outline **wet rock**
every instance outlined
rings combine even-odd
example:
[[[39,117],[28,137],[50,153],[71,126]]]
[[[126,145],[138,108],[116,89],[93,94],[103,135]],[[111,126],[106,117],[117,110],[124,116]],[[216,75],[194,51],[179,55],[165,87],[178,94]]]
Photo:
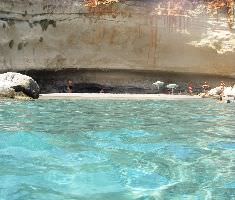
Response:
[[[29,97],[35,99],[36,99],[39,97],[39,93],[40,89],[37,83],[30,77],[19,73],[11,72],[6,72],[8,73],[0,74],[0,97],[14,98],[18,98],[20,96],[25,97]]]

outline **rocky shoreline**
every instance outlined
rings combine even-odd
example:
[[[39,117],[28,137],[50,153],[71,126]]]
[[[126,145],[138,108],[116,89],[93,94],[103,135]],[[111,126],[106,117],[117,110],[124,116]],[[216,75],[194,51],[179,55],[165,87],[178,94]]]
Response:
[[[8,72],[0,75],[0,98],[2,99],[7,98],[23,100],[35,99],[46,100],[52,100],[50,99],[59,100],[138,100],[193,100],[207,98],[212,98],[220,100],[220,102],[224,102],[228,103],[235,102],[235,86],[231,87],[226,87],[222,80],[223,85],[211,89],[204,93],[201,92],[196,95],[194,94],[189,95],[189,93],[184,91],[183,94],[178,88],[180,87],[176,84],[169,84],[167,85],[160,81],[151,84],[154,88],[154,92],[144,93],[140,93],[136,92],[128,93],[127,90],[128,87],[122,87],[126,92],[110,93],[102,87],[100,92],[98,91],[95,93],[92,92],[86,93],[87,92],[79,93],[72,91],[70,93],[63,91],[59,93],[54,93],[40,94],[40,87],[34,79],[29,76],[14,72]],[[160,86],[164,89],[170,88],[172,90],[168,90],[168,95],[160,92],[165,91],[155,87],[158,82],[163,84]],[[175,87],[168,87],[173,86]]]
[[[170,79],[166,82],[158,81],[156,83],[156,75],[153,80],[147,76],[143,83],[143,74],[135,85],[133,79],[129,80],[132,86],[128,85],[128,82],[123,81],[121,86],[117,84],[122,80],[118,80],[116,86],[114,82],[109,82],[107,78],[104,81],[105,85],[97,84],[97,79],[93,81],[96,83],[79,83],[76,74],[69,79],[71,83],[69,91],[67,83],[61,79],[60,84],[58,80],[64,76],[55,75],[54,77],[43,75],[41,77],[48,78],[43,80],[38,77],[35,79],[29,76],[14,72],[8,72],[0,75],[0,97],[5,98],[25,99],[30,98],[35,99],[39,98],[39,93],[43,93],[40,96],[41,99],[132,99],[139,100],[158,99],[173,100],[207,98],[216,98],[222,100],[227,98],[234,100],[235,94],[235,85],[225,87],[226,84],[222,81],[220,82],[220,86],[214,87],[211,85],[207,85],[207,92],[203,91],[203,86],[201,84],[195,85],[191,80],[189,84],[180,79],[179,75],[179,80],[175,79]],[[163,80],[165,76],[161,76],[161,80]],[[162,83],[159,88],[158,83]],[[106,77],[112,78],[110,75]],[[67,73],[64,78],[68,76]],[[43,85],[42,89],[39,88]],[[45,93],[45,89],[48,91]],[[48,82],[52,81],[51,84]]]

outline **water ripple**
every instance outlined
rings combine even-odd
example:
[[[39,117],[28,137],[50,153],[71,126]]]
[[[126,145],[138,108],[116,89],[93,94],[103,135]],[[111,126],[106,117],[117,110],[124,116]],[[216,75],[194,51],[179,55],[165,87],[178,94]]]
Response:
[[[232,104],[218,104],[213,101],[119,101],[60,101],[54,100],[42,101],[0,101],[0,199],[23,200],[27,199],[52,200],[98,199],[103,200],[107,199],[118,200],[195,199],[235,199],[235,189],[234,185],[235,173],[235,145],[234,141],[235,123],[235,112]]]

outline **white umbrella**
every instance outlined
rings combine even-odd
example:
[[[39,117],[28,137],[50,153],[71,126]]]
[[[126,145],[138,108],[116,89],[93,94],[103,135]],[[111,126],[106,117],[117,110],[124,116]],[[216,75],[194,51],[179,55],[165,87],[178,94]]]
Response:
[[[160,90],[158,89],[164,85],[164,82],[160,81],[156,81],[158,82],[154,82],[153,85],[157,86],[158,90]]]
[[[172,95],[174,90],[175,89],[179,86],[176,84],[169,84],[166,86],[167,88],[172,90]]]

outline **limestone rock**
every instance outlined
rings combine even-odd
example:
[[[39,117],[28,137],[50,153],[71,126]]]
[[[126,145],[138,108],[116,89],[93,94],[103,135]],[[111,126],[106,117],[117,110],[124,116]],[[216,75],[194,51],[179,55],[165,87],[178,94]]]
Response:
[[[217,87],[212,89],[207,93],[211,96],[214,96],[219,95],[223,92],[221,88],[222,87]]]
[[[231,87],[226,87],[224,90],[224,96],[235,96],[235,86]]]
[[[34,99],[37,99],[39,96],[39,92],[40,90],[38,84],[30,77],[19,73],[11,72],[6,72],[8,73],[0,74],[0,96],[3,97],[14,98],[20,94],[20,93],[23,94],[19,96],[25,96],[25,95]]]
[[[174,15],[176,11],[168,12],[168,1],[158,0],[132,0],[115,2],[109,5],[102,5],[90,8],[86,6],[84,0],[0,0],[0,72],[6,71],[10,69],[16,71],[41,70],[88,69],[137,71],[172,72],[217,75],[235,77],[235,36],[234,27],[228,28],[227,15],[223,15],[219,10],[219,16],[212,16],[206,13],[199,13],[206,10],[203,5],[195,6],[195,2],[202,2],[198,1],[187,0],[184,8],[179,14]],[[187,10],[188,7],[193,8],[200,8],[195,10]],[[157,6],[158,2],[162,4],[158,11]],[[186,12],[190,16],[185,16]]]

